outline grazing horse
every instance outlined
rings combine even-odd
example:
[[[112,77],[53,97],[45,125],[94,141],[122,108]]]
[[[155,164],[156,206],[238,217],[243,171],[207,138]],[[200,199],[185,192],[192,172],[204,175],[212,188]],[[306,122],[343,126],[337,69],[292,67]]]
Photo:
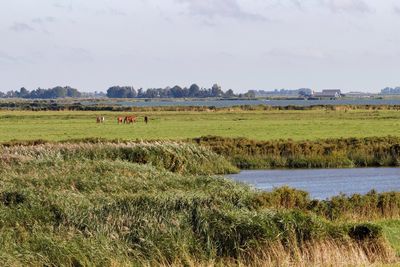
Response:
[[[137,116],[126,116],[124,120],[124,123],[128,124],[133,123],[135,123],[137,118],[135,117]]]
[[[96,118],[96,122],[99,123],[104,123],[105,119],[104,116],[97,116]]]
[[[118,124],[122,124],[124,120],[124,118],[123,117],[119,117],[117,118]]]

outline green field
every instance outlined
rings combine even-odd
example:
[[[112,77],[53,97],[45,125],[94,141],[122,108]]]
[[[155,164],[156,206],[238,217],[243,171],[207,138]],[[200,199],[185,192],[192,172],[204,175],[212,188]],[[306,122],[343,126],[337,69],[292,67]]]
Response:
[[[250,139],[261,140],[290,139],[296,140],[334,138],[343,137],[400,136],[400,112],[392,110],[362,110],[334,111],[318,110],[284,111],[275,110],[271,111],[230,111],[225,109],[210,112],[176,111],[142,112],[131,113],[113,112],[63,111],[42,111],[38,112],[24,111],[0,111],[0,141],[41,139],[50,140],[63,140],[81,138],[98,137],[110,139],[182,139],[210,135],[229,137],[246,137]],[[134,125],[118,125],[116,119],[119,115],[133,114],[139,117],[139,121]],[[96,115],[104,115],[106,119],[105,125],[96,124]],[[143,123],[143,118],[146,114],[150,119],[148,126]]]

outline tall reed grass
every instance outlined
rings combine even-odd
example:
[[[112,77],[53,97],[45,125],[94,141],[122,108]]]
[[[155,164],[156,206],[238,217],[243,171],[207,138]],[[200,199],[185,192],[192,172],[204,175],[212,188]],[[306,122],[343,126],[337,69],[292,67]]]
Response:
[[[206,148],[200,147],[192,144],[180,142],[136,142],[114,143],[107,142],[91,143],[48,143],[38,141],[32,145],[3,145],[0,149],[3,161],[20,161],[43,159],[61,159],[66,160],[70,159],[111,160],[121,160],[143,164],[148,164],[174,172],[190,174],[222,174],[239,172],[237,168],[233,166],[223,157],[218,155]]]
[[[324,200],[319,200],[311,199],[307,192],[287,187],[281,187],[269,192],[265,192],[261,191],[254,195],[253,201],[254,207],[259,208],[277,209],[280,210],[285,209],[290,210],[294,209],[312,212],[332,221],[356,221],[369,220],[392,219],[400,219],[400,192],[391,192],[377,193],[374,189],[364,195],[356,194],[348,196],[343,194]]]
[[[289,199],[276,202],[260,192],[222,177],[210,176],[209,173],[224,173],[235,169],[221,157],[206,149],[190,144],[165,142],[161,143],[115,144],[106,143],[86,144],[42,144],[27,146],[3,146],[0,151],[0,247],[0,265],[23,266],[90,266],[175,265],[189,266],[208,265],[263,265],[292,266],[345,265],[345,261],[357,265],[392,262],[396,260],[393,250],[388,246],[380,227],[373,224],[345,223],[331,220],[321,212],[309,208],[309,201],[303,193],[293,201]]]
[[[351,167],[361,167],[400,166],[400,137],[377,137],[329,139],[313,141],[297,141],[287,140],[261,141],[251,140],[244,138],[229,138],[209,136],[192,139],[193,142],[202,146],[207,147],[216,153],[224,156],[241,169],[272,168],[328,168]]]

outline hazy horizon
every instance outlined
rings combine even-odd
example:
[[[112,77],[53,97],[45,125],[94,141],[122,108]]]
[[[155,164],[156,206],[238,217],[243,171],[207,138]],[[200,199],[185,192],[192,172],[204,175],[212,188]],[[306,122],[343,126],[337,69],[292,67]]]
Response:
[[[316,90],[335,88],[341,89],[345,92],[354,91],[379,92],[382,88],[400,86],[398,59],[400,55],[400,2],[393,0],[382,2],[367,0],[200,0],[138,0],[134,1],[112,0],[40,0],[36,1],[16,0],[4,2],[0,13],[0,91],[17,90],[22,87],[30,89],[69,85],[84,92],[103,91],[114,85],[129,85],[135,88],[154,88],[178,85],[185,86],[195,83],[203,87],[211,87],[214,82],[220,84],[224,90],[232,89],[239,94],[251,89],[262,90],[272,90],[276,88],[310,88]]]

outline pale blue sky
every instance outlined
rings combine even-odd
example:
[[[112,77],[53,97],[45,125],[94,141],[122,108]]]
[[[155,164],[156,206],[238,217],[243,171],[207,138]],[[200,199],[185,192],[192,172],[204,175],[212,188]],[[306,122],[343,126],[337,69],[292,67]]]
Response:
[[[177,85],[185,86],[195,82],[204,87],[209,87],[217,81],[225,90],[231,88],[238,92],[254,89],[292,88],[309,87],[314,89],[331,88],[341,88],[347,91],[354,90],[377,91],[386,86],[400,86],[400,0],[140,0],[0,0],[0,90],[18,89],[23,86],[29,89],[52,87],[58,85],[70,85],[85,91],[104,91],[111,85],[131,85],[136,88],[161,87]]]

